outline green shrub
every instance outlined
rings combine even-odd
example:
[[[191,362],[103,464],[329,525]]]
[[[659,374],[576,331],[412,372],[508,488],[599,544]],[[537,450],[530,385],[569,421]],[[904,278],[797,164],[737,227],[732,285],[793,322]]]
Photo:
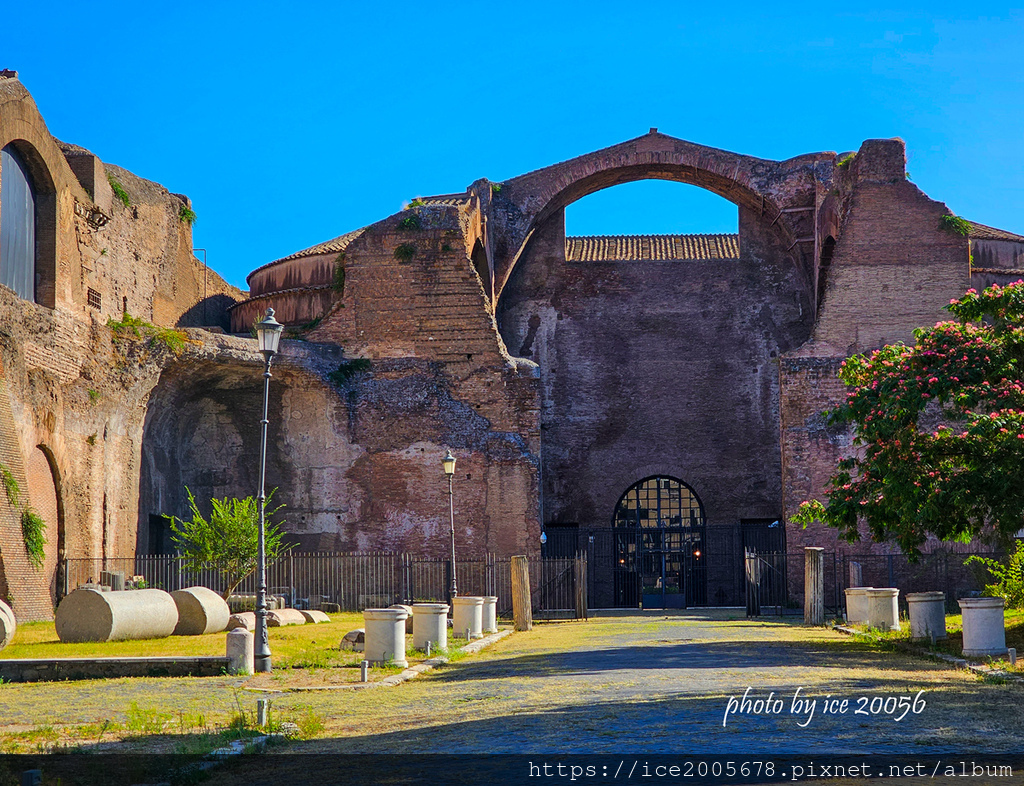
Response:
[[[187,339],[182,331],[171,328],[158,327],[125,312],[120,320],[108,319],[107,326],[113,331],[115,343],[123,339],[139,339],[148,338],[149,347],[163,346],[177,356],[183,350]]]
[[[1008,557],[1005,564],[990,558],[973,555],[966,560],[964,564],[979,564],[986,568],[991,576],[997,580],[993,583],[986,585],[983,594],[990,597],[1004,597],[1006,608],[1024,608],[1024,540],[1017,540],[1015,551]]]
[[[415,197],[406,205],[404,209],[409,209],[413,208],[420,207],[426,204],[424,200],[418,197]]]
[[[403,243],[396,247],[394,254],[395,259],[402,262],[410,262],[418,251],[414,245],[407,243]]]
[[[399,223],[399,228],[403,230],[418,230],[422,226],[420,216],[414,213],[402,218]]]
[[[183,203],[179,206],[178,217],[180,222],[188,224],[189,226],[193,226],[197,217],[195,211]]]
[[[502,188],[502,184],[498,183],[490,183],[490,187],[492,195],[495,195],[501,192]]]
[[[940,228],[950,233],[966,237],[970,234],[971,226],[967,220],[955,215],[944,215],[940,217]]]
[[[21,522],[22,534],[26,553],[33,566],[38,569],[42,567],[45,556],[44,548],[46,543],[45,535],[46,523],[30,508],[26,508],[21,514]]]
[[[126,207],[130,207],[131,203],[130,196],[122,185],[113,175],[108,173],[108,182],[115,197]]]
[[[852,163],[856,156],[856,153],[849,153],[837,162],[837,167],[842,168],[846,168]]]

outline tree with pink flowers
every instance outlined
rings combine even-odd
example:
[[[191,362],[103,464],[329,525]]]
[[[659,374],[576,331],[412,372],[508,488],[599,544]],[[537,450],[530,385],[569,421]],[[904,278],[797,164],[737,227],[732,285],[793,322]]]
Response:
[[[1024,280],[1004,287],[995,285],[979,293],[972,289],[947,307],[955,319],[915,331],[914,345],[897,344],[845,360],[839,376],[850,389],[845,403],[829,414],[833,424],[853,425],[856,455],[841,460],[825,487],[825,500],[804,501],[794,520],[805,525],[816,520],[837,528],[845,540],[860,541],[859,525],[863,521],[875,541],[895,541],[907,553],[916,555],[929,533],[942,540],[966,542],[978,537],[1008,541],[1024,524]]]

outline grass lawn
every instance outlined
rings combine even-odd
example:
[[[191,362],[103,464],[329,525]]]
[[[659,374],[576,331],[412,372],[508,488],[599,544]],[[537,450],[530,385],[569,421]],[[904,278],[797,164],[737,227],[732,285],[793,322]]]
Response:
[[[941,652],[962,657],[963,637],[961,615],[946,615],[947,639],[937,641],[933,649],[926,641],[914,643]],[[1024,610],[1006,609],[1004,614],[1007,648],[1016,648],[1018,653],[1024,658]],[[892,641],[911,642],[909,618],[901,618],[901,631],[880,632],[872,629],[870,633],[883,641]],[[1024,674],[1024,662],[1018,660],[1017,666],[1011,666],[1005,658],[991,661],[994,666],[1008,672]],[[973,663],[990,663],[988,658],[965,658]],[[860,625],[850,626],[865,633],[869,632],[867,627]]]
[[[363,658],[363,653],[339,650],[339,642],[348,631],[363,627],[362,613],[331,614],[329,623],[268,628],[274,673],[253,676],[245,687],[280,689],[358,682],[360,678],[359,666]],[[90,643],[63,643],[58,639],[53,622],[31,622],[17,627],[13,643],[0,653],[0,659],[32,659],[78,657],[197,656],[223,656],[225,652],[225,632],[198,636],[175,636],[159,639]],[[413,649],[410,634],[407,638],[407,659],[411,666],[426,659],[426,653]],[[396,666],[371,667],[370,681],[401,671]],[[459,657],[464,640],[449,638],[449,657]]]

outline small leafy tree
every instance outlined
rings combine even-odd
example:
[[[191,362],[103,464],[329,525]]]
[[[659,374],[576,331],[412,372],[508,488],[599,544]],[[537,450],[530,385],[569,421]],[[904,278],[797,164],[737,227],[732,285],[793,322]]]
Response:
[[[1007,608],[1024,608],[1024,540],[1018,540],[1015,551],[1009,556],[1006,565],[990,558],[973,555],[966,560],[965,564],[977,563],[985,567],[996,582],[986,585],[983,595],[1004,598]]]
[[[895,540],[906,553],[916,556],[930,532],[941,540],[967,542],[981,535],[1006,541],[1024,526],[1024,377],[1024,281],[1002,287],[995,285],[979,293],[972,289],[946,306],[956,319],[915,331],[914,346],[898,344],[846,360],[838,376],[851,388],[846,403],[830,414],[832,423],[853,424],[858,455],[841,460],[825,488],[826,501],[804,502],[794,520],[805,525],[816,519],[839,529],[845,540],[860,540],[859,523],[865,522],[874,541]]]
[[[211,499],[212,511],[209,519],[204,518],[197,506],[192,492],[186,487],[192,518],[188,521],[173,517],[171,527],[174,541],[184,558],[186,569],[195,571],[212,568],[220,572],[226,582],[223,597],[227,600],[243,580],[258,567],[258,541],[259,503],[255,497]],[[282,548],[283,520],[272,524],[270,518],[285,506],[269,507],[276,488],[267,495],[266,505],[265,544],[268,562],[274,560],[287,549]]]

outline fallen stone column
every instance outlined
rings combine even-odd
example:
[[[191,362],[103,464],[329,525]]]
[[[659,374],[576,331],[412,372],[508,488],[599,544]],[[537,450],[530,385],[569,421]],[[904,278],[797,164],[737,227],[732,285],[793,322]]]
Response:
[[[174,635],[200,635],[224,631],[227,627],[231,615],[228,605],[219,594],[208,588],[200,586],[195,586],[170,593],[178,609],[178,623],[174,630]]]
[[[96,642],[130,640],[167,637],[173,633],[178,622],[178,611],[174,600],[169,593],[156,589],[103,592],[81,588],[73,591],[62,600],[56,611],[55,624],[57,634],[62,642]]]

